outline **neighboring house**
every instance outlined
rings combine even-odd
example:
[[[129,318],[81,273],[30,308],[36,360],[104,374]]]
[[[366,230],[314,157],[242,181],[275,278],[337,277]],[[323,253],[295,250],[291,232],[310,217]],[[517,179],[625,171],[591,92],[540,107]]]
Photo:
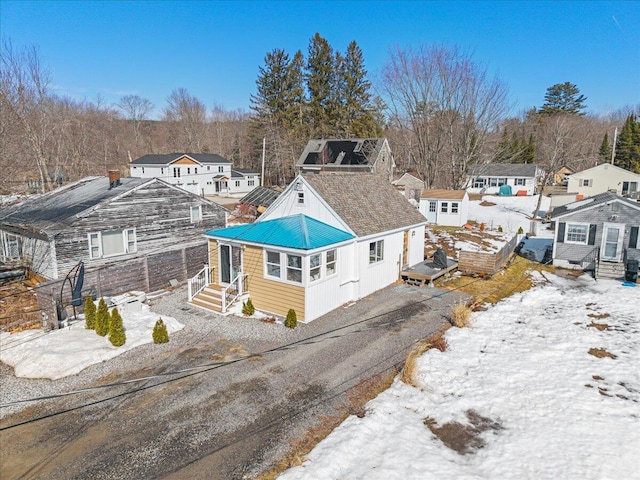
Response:
[[[424,182],[412,174],[410,173],[405,173],[399,178],[391,182],[396,188],[404,194],[405,198],[420,201],[420,195],[425,186]]]
[[[324,171],[325,172],[361,172],[387,175],[391,180],[395,164],[387,138],[368,138],[366,139],[314,139],[309,141],[298,160],[296,167],[299,173]]]
[[[568,179],[569,176],[575,172],[572,169],[566,166],[562,166],[554,173],[553,180],[553,185],[567,185]]]
[[[510,185],[514,196],[523,191],[527,195],[532,195],[536,194],[538,182],[542,173],[538,166],[533,164],[478,164],[471,167],[466,179],[464,188],[470,193],[494,194],[498,194],[502,185]]]
[[[469,198],[467,191],[463,190],[447,190],[438,189],[434,190],[425,190],[421,193],[419,209],[420,213],[425,216],[428,222],[433,224],[447,226],[461,226],[467,223],[468,218]]]
[[[640,226],[640,203],[609,192],[606,192],[556,208],[550,217],[555,223],[555,236],[553,248],[553,264],[558,267],[593,271],[596,277],[603,276],[619,277],[623,275],[627,260],[640,260],[640,248],[638,231]]]
[[[226,294],[219,295],[214,291],[224,289],[248,295],[257,309],[285,316],[290,308],[295,310],[298,320],[306,322],[313,320],[344,304],[364,297],[397,281],[404,267],[416,265],[424,260],[425,219],[382,175],[362,174],[313,174],[298,176],[255,223],[208,231],[211,270],[205,273],[208,287],[190,301],[205,308],[219,309],[224,297],[222,311],[230,300]],[[192,279],[192,286],[201,280]]]
[[[159,179],[119,178],[119,172],[110,172],[110,177],[88,177],[0,211],[0,261],[12,260],[26,264],[47,280],[63,279],[79,262],[83,262],[87,276],[85,286],[96,290],[99,295],[109,295],[135,289],[147,291],[156,290],[169,285],[169,280],[184,281],[198,271],[207,260],[207,247],[202,235],[202,229],[225,227],[227,210],[211,201],[171,185]]]
[[[259,174],[246,169],[233,168],[231,162],[216,154],[190,153],[173,153],[169,154],[147,154],[130,163],[130,176],[137,178],[160,178],[166,182],[198,195],[210,195],[243,196],[261,183]]]
[[[590,197],[604,192],[611,191],[623,196],[637,199],[640,191],[640,174],[636,174],[614,165],[604,163],[594,167],[578,172],[572,174],[569,178],[567,189],[568,192],[575,193],[584,197]]]
[[[236,218],[253,221],[261,214],[265,212],[268,207],[277,199],[281,192],[271,187],[258,186],[239,201],[233,213]]]

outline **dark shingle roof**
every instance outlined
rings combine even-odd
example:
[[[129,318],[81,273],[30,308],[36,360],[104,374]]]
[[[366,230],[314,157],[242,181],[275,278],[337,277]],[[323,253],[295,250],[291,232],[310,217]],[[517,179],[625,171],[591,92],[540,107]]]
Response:
[[[240,203],[249,204],[257,206],[269,206],[277,199],[280,194],[276,191],[270,188],[262,186],[259,186],[255,188],[240,200]]]
[[[49,192],[43,195],[4,210],[0,211],[0,225],[14,226],[36,233],[53,233],[63,230],[74,216],[103,202],[130,190],[151,180],[138,178],[121,178],[119,186],[109,189],[109,177],[87,177],[76,182]]]
[[[426,219],[388,182],[384,176],[371,174],[339,174],[317,174],[305,175],[304,178],[309,184],[346,223],[359,237],[426,223]]]
[[[481,164],[472,166],[469,174],[475,176],[507,177],[536,177],[537,167],[535,164],[499,164],[495,163],[493,164]]]
[[[193,159],[202,164],[228,164],[232,162],[216,154],[192,153],[172,153],[170,154],[147,154],[131,162],[132,165],[167,165],[179,158],[185,155]]]
[[[630,199],[622,197],[612,192],[604,192],[599,194],[558,207],[553,210],[551,217],[553,219],[568,213],[573,213],[609,202],[614,201],[618,201],[640,209],[640,203]]]

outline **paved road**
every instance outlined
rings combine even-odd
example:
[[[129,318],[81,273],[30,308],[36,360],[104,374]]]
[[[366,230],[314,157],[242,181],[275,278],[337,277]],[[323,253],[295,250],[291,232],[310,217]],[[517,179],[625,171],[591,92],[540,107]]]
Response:
[[[210,322],[255,322],[255,328],[280,329],[281,338],[265,340],[246,337],[241,343],[223,337],[224,328],[215,334],[181,333],[192,338],[188,346],[179,342],[156,358],[137,365],[135,371],[115,371],[97,383],[106,383],[207,364],[213,365],[204,371],[197,370],[180,379],[173,374],[137,383],[42,403],[2,420],[0,426],[4,427],[67,409],[72,411],[0,431],[2,455],[1,478],[93,479],[170,478],[234,479],[251,478],[271,465],[280,457],[294,438],[298,437],[321,416],[333,414],[346,400],[345,391],[363,380],[400,365],[416,341],[446,327],[451,306],[462,298],[459,294],[430,288],[422,289],[400,285],[387,288],[346,308],[342,308],[294,331],[252,320],[210,318]],[[184,308],[184,303],[165,301],[157,308],[173,309],[179,321],[181,315],[210,315]],[[241,359],[221,366],[216,360]]]

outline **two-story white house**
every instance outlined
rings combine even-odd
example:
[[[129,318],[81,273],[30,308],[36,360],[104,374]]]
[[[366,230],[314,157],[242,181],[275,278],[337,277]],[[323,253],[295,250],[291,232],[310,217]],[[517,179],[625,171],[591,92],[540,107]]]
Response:
[[[136,178],[159,178],[170,184],[178,186],[192,193],[200,195],[243,196],[260,184],[260,177],[258,173],[245,169],[233,168],[231,162],[216,154],[192,153],[173,153],[169,154],[147,154],[130,163],[130,176]]]
[[[606,192],[614,192],[625,197],[637,199],[640,193],[640,175],[611,164],[605,163],[579,172],[574,173],[570,176],[568,181],[567,192],[574,193],[583,197],[591,197]]]

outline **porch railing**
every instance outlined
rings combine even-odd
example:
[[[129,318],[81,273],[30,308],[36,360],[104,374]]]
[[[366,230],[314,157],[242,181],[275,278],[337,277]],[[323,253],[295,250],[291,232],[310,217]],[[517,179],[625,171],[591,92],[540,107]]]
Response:
[[[243,273],[239,273],[225,288],[222,293],[222,303],[221,307],[223,313],[226,312],[228,307],[232,305],[235,300],[243,294],[246,290],[246,280],[248,275]]]
[[[192,278],[188,280],[188,296],[189,302],[209,284],[215,267],[210,267],[206,263],[203,268]]]

